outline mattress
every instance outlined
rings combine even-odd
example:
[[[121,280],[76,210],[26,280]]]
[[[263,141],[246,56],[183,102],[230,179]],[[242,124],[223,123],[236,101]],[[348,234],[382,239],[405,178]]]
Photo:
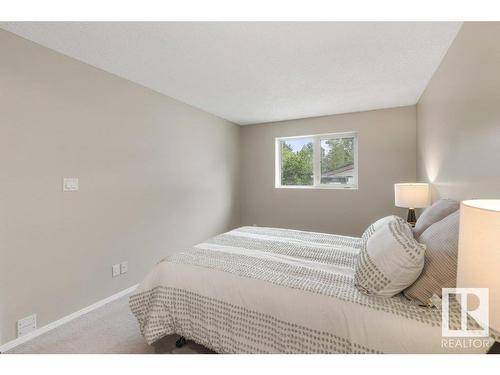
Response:
[[[171,255],[159,262],[130,297],[130,308],[138,320],[141,332],[147,342],[151,344],[169,334],[178,334],[220,353],[401,353],[486,352],[485,348],[441,347],[441,313],[438,309],[421,307],[399,295],[391,298],[368,296],[357,290],[354,284],[355,263],[362,244],[360,238],[283,229],[255,227],[242,227],[209,239],[191,248]]]

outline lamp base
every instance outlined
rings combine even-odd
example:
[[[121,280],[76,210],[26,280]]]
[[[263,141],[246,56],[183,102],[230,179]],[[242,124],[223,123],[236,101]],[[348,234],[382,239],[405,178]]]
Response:
[[[414,227],[416,222],[416,217],[415,210],[413,208],[409,208],[408,212],[407,221],[412,227]]]

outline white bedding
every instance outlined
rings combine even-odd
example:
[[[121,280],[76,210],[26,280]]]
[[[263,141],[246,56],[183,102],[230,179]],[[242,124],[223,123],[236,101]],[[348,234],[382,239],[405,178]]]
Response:
[[[130,308],[139,321],[141,331],[147,342],[152,343],[166,335],[176,333],[220,353],[436,353],[453,351],[486,352],[486,348],[472,349],[450,349],[441,347],[441,313],[436,309],[419,307],[400,296],[389,298],[366,296],[354,287],[354,265],[362,243],[359,238],[272,228],[242,227],[215,237],[190,249],[168,257],[155,266],[130,298]]]

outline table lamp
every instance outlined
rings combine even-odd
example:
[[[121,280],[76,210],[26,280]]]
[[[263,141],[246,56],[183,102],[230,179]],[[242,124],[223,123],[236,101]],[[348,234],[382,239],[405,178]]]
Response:
[[[461,202],[457,280],[457,287],[466,288],[489,288],[489,328],[500,333],[500,199],[478,199],[476,200],[468,200]],[[499,344],[495,344],[498,351]]]
[[[395,195],[395,205],[398,207],[408,208],[408,215],[407,220],[413,227],[416,222],[415,208],[421,208],[429,206],[429,184],[425,183],[398,183],[394,185]]]

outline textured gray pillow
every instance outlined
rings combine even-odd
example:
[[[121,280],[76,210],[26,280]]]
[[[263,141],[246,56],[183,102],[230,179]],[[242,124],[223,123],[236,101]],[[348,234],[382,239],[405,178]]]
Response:
[[[421,273],[424,263],[425,246],[418,243],[414,238],[409,224],[400,218],[394,217],[375,231],[363,246],[358,257],[355,273],[355,285],[362,293],[386,297],[391,297],[405,289],[414,282]]]
[[[433,224],[443,219],[452,213],[459,209],[459,202],[451,199],[440,199],[430,206],[425,209],[419,217],[417,221],[413,230],[414,235],[415,239],[419,240],[419,238],[423,232]]]
[[[456,211],[440,221],[430,226],[420,237],[419,242],[426,245],[426,250],[424,268],[417,281],[403,292],[406,297],[420,301],[423,305],[429,305],[433,294],[441,296],[441,288],[452,288],[456,286],[457,264],[459,229],[459,221],[460,211]]]

